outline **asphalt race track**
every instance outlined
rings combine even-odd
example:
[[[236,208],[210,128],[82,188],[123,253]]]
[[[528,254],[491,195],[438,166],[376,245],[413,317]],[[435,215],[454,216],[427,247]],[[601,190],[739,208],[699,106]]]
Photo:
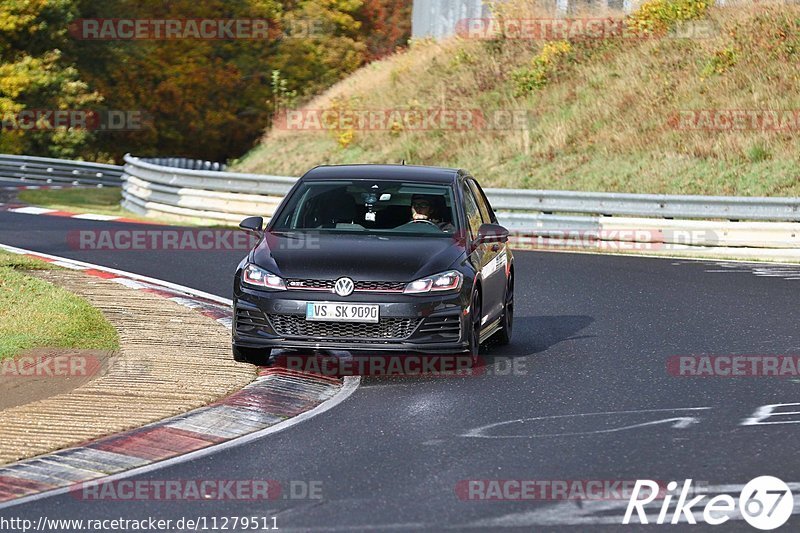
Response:
[[[678,355],[800,354],[799,310],[800,268],[753,273],[751,266],[630,257],[516,251],[516,313],[513,344],[505,348],[490,346],[485,352],[487,372],[477,377],[366,379],[349,399],[330,411],[280,433],[191,462],[145,474],[142,480],[265,479],[320,483],[323,500],[165,502],[161,501],[87,502],[66,494],[3,510],[1,516],[31,518],[161,518],[245,516],[275,516],[280,530],[424,529],[517,527],[526,530],[640,530],[643,526],[619,525],[627,502],[532,501],[478,501],[461,499],[455,489],[466,480],[677,480],[693,479],[713,487],[743,484],[760,475],[774,475],[788,483],[800,481],[800,424],[740,425],[763,405],[800,402],[800,379],[770,377],[678,377],[667,374],[667,358]],[[0,212],[0,243],[90,262],[174,282],[230,298],[232,272],[245,251],[80,251],[67,245],[67,233],[79,229],[141,229],[145,226]],[[746,522],[737,519],[716,530],[754,531]],[[798,530],[800,517],[794,514],[783,530]],[[798,415],[772,419],[800,423]],[[695,532],[716,528],[684,525]]]

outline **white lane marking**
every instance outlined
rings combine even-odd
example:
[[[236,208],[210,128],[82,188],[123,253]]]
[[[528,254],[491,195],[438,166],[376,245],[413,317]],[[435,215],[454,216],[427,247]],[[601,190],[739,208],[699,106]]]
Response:
[[[119,278],[112,278],[110,281],[117,283],[132,289],[141,289],[147,286],[137,281],[126,278]]]
[[[693,407],[691,408],[676,408],[602,412],[559,415],[525,418],[493,423],[472,429],[459,436],[469,438],[504,439],[586,435],[608,433],[660,424],[673,423],[672,428],[677,429],[684,429],[700,421],[696,417],[688,416],[673,417],[613,428],[570,433],[509,435],[489,435],[485,433],[497,427],[528,422],[546,420],[627,414],[636,414],[666,412],[695,411],[708,410],[712,407]]]
[[[9,209],[9,211],[15,213],[36,215],[49,213],[57,211],[54,209],[50,209],[31,206],[27,206],[25,207],[15,208]]]
[[[87,214],[82,214],[74,215],[70,218],[80,219],[102,221],[112,221],[121,218],[120,216],[115,216],[96,214],[89,213]]]
[[[775,277],[790,280],[795,280],[800,279],[800,265],[789,263],[756,263],[744,261],[736,262],[732,261],[727,264],[720,261],[710,262],[705,261],[706,265],[710,267],[703,272],[712,273],[740,273],[751,274],[760,277]],[[680,262],[679,264],[686,264],[686,262]]]
[[[177,457],[161,461],[102,478],[102,480],[111,482],[158,470],[194,460],[252,442],[287,429],[328,411],[342,403],[358,389],[361,381],[360,376],[346,376],[341,390],[311,410],[264,429],[233,440],[214,445]],[[34,254],[54,260],[63,261],[90,268],[126,276],[176,290],[203,298],[232,306],[232,301],[184,286],[128,272],[25,249],[0,244],[0,248],[15,254]],[[73,487],[63,487],[54,490],[0,503],[0,510],[70,492]],[[62,453],[67,450],[62,450],[55,453]]]
[[[784,407],[799,407],[800,403],[782,403],[780,404],[771,404],[759,406],[752,416],[747,418],[739,424],[740,426],[765,425],[798,424],[800,420],[783,420],[768,422],[763,421],[769,418],[784,416],[793,416],[800,415],[800,411],[778,411],[777,408]]]
[[[68,262],[78,266],[110,273],[149,283],[158,286],[164,287],[212,301],[225,305],[232,306],[232,300],[223,298],[206,292],[158,279],[140,275],[129,272],[80,261],[52,255],[40,252],[15,247],[3,244],[0,244],[0,248],[9,252],[19,254],[34,254],[54,260]]]
[[[51,264],[74,270],[86,270],[86,267],[76,265],[72,263],[63,261],[53,261]]]
[[[188,308],[193,309],[201,308],[203,306],[195,300],[182,297],[175,296],[168,299],[180,305]]]

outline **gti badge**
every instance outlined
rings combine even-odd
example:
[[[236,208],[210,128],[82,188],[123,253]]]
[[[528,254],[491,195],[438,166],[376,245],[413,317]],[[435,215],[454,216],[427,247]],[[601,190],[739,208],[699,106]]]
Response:
[[[334,290],[337,295],[344,297],[348,296],[353,293],[354,289],[354,284],[353,280],[347,277],[344,277],[337,279],[334,286]]]

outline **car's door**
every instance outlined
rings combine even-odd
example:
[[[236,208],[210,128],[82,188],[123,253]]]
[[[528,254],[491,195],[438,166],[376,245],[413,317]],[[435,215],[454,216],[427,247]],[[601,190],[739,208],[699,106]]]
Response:
[[[486,269],[488,274],[486,282],[492,293],[491,299],[493,304],[490,314],[490,321],[500,317],[503,312],[507,282],[507,252],[506,243],[491,243],[487,245],[493,261]],[[473,193],[480,212],[483,223],[498,224],[496,216],[480,186],[474,178],[470,178],[467,183]]]
[[[482,285],[482,324],[486,325],[499,317],[502,312],[503,292],[504,288],[503,281],[504,275],[497,275],[498,253],[499,248],[493,243],[485,243],[477,246],[473,252],[473,255],[481,273]],[[462,182],[462,195],[464,199],[464,207],[471,243],[477,237],[479,228],[486,221],[484,217],[489,215],[483,213],[472,185],[468,182],[472,179],[468,178]]]

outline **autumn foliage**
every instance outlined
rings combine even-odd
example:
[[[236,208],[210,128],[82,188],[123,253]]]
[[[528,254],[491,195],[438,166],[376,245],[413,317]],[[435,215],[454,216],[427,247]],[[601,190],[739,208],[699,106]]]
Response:
[[[386,55],[407,42],[410,31],[410,3],[393,0],[214,0],[110,0],[4,0],[0,4],[0,119],[5,119],[0,134],[0,152],[119,161],[122,154],[184,156],[223,161],[243,154],[255,143],[277,109],[312,97],[374,58]],[[74,33],[76,20],[112,19],[263,19],[269,21],[269,39],[229,40],[180,39],[162,40],[80,39]],[[13,118],[26,109],[84,109],[138,111],[145,120],[130,131],[99,131],[77,128],[35,128],[27,131],[14,126]]]

